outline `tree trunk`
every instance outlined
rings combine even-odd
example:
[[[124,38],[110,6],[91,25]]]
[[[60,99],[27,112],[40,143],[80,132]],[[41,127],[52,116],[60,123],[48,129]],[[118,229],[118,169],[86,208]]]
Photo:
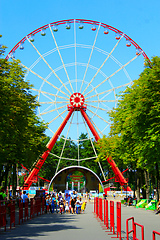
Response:
[[[5,168],[5,172],[4,179],[5,183],[4,181],[4,186],[5,192],[7,190],[8,176],[9,172],[9,168],[8,164]]]
[[[13,196],[16,192],[17,185],[17,181],[16,168],[16,164],[13,165],[13,169],[12,182],[12,194]]]
[[[139,169],[137,169],[137,171],[136,178],[137,176],[136,181],[137,179],[136,184],[137,188],[136,192],[137,200],[141,199],[140,198],[140,178]]]
[[[160,186],[160,178],[158,165],[156,162],[156,186],[157,196],[157,200],[159,200]]]
[[[146,170],[144,170],[145,184],[146,189],[145,187],[146,197],[146,199],[149,199],[149,186],[150,188],[149,181],[149,172]]]

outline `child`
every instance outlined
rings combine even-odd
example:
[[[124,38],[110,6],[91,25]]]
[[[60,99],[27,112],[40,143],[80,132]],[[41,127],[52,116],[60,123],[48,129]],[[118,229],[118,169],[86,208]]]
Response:
[[[83,202],[81,207],[81,211],[84,213],[86,206],[87,201],[86,201],[84,202]]]
[[[68,201],[66,201],[65,208],[66,213],[69,213],[69,206]]]
[[[62,214],[63,213],[64,205],[63,199],[62,198],[59,202],[60,213]]]

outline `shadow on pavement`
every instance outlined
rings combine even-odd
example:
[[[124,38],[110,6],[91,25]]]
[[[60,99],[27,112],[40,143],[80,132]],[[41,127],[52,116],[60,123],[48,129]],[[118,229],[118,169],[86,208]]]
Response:
[[[45,239],[46,231],[48,236],[49,232],[60,231],[71,229],[81,229],[72,224],[72,223],[77,221],[76,219],[76,215],[69,215],[63,214],[65,215],[55,214],[45,214],[28,221],[20,225],[16,225],[15,229],[10,230],[6,229],[8,230],[5,232],[0,231],[0,239],[8,240],[11,239],[22,239],[20,240],[28,239],[32,239],[32,237],[40,237],[44,236]]]

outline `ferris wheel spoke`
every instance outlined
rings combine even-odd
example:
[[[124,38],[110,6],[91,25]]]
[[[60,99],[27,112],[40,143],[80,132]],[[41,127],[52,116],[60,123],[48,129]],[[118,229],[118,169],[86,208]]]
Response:
[[[65,110],[56,117],[49,122],[48,124],[50,124],[54,121],[59,117],[63,115],[66,111],[69,111],[67,109]]]
[[[87,109],[87,110],[96,116],[100,119],[107,123],[108,125],[109,123],[109,122],[105,120],[105,119],[101,117],[90,109]]]
[[[99,101],[99,103],[106,102],[117,102],[116,98],[115,100],[103,100],[99,99],[101,100],[95,100],[89,101],[85,101],[86,103],[90,102],[94,103],[93,102],[97,103],[96,102],[98,103]]]
[[[74,113],[73,113],[70,123],[70,125],[69,125],[66,137],[64,140],[64,142],[63,147],[61,152],[59,161],[58,162],[55,174],[57,173],[61,159],[63,154],[66,143],[67,139],[70,129],[73,119],[74,115]]]
[[[54,42],[56,46],[56,48],[58,52],[60,58],[63,65],[63,67],[67,76],[70,86],[72,90],[72,92],[74,92],[70,79],[67,71],[65,65],[61,54],[57,43],[55,37],[53,33],[53,30],[52,30],[50,25],[49,24],[50,31],[54,40]]]
[[[117,87],[114,87],[110,89],[103,92],[98,93],[94,95],[92,95],[88,97],[84,98],[86,99],[90,99],[98,96],[99,94],[99,96],[104,94],[107,93],[109,94],[114,91],[120,88],[128,86],[132,83],[130,82],[125,84],[124,84]],[[103,96],[102,100],[104,98]],[[105,96],[106,98],[106,95]]]
[[[71,93],[64,83],[63,82],[58,76],[56,73],[45,59],[43,56],[38,50],[35,46],[29,39],[27,36],[27,39],[32,46],[34,48],[41,58],[43,60],[53,73],[60,82],[68,92],[71,96]]]
[[[91,51],[89,59],[87,65],[84,76],[82,82],[80,89],[80,93],[81,92],[84,82],[86,75],[90,62],[93,52],[96,42],[98,34],[100,29],[101,23],[99,23],[99,25],[95,38]]]
[[[57,98],[65,99],[66,100],[70,100],[67,98],[63,97],[56,94],[51,93],[40,90],[32,88],[32,90],[37,92],[40,93],[47,95],[53,96]]]
[[[107,112],[107,110],[103,108],[99,107],[93,105],[87,104],[87,108],[88,106],[94,108],[98,110],[101,110]]]
[[[78,118],[78,110],[77,113],[77,138],[78,152],[78,165],[80,165],[79,158],[79,126],[78,121],[79,123]]]
[[[107,81],[117,73],[128,65],[138,57],[140,55],[137,55],[129,61],[121,67],[108,77],[95,87],[91,89],[88,93],[84,95],[85,97],[93,91],[103,84]]]
[[[101,69],[109,58],[120,42],[124,35],[121,36],[121,37],[117,42],[113,48],[104,61],[95,74],[88,84],[84,91],[83,90],[83,94],[84,94],[95,78],[100,71]]]
[[[96,150],[92,141],[90,137],[90,135],[88,129],[84,120],[83,118],[84,124],[88,133],[88,135],[90,139],[91,144],[96,157],[97,159],[98,156]],[[106,180],[103,169],[100,162],[98,160],[98,164],[104,179],[106,182]]]
[[[76,36],[76,22],[74,19],[74,42],[75,56],[75,72],[76,86],[76,93],[77,91],[77,51],[76,47],[77,49]]]
[[[61,161],[63,158],[63,160],[76,161],[78,162],[78,159],[74,159],[70,158],[61,157]],[[97,157],[88,157],[90,158],[79,159],[79,161],[84,161],[94,159]],[[59,159],[60,159],[60,156],[57,155],[50,152],[49,154]]]
[[[45,112],[39,114],[38,116],[40,116],[53,112],[63,108],[67,106],[65,104],[64,106],[56,108],[52,110]]]
[[[24,65],[25,64],[20,63],[20,65],[29,71],[42,80],[54,88],[62,93],[68,97],[69,97],[71,96],[67,94],[54,85],[44,78],[42,77],[31,69]],[[13,59],[14,61],[19,62],[17,60]]]

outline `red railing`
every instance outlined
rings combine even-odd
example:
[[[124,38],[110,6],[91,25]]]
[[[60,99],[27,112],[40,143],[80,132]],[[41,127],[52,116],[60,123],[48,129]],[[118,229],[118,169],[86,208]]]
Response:
[[[155,235],[160,235],[160,232],[154,231],[152,233],[152,239],[155,240],[156,240]]]
[[[35,199],[33,198],[31,199],[30,200],[30,219],[34,217],[35,215]]]
[[[35,204],[37,206],[36,211],[38,217],[38,214],[41,214],[41,198],[37,198]]]
[[[134,240],[139,240],[141,239],[139,239],[137,238],[136,235],[136,226],[139,226],[141,229],[141,238],[142,239],[140,240],[144,240],[144,226],[135,222],[134,223]]]
[[[144,226],[135,222],[134,221],[134,217],[132,217],[126,220],[126,232],[127,240],[129,240],[129,234],[132,233],[133,233],[133,240],[140,240],[144,240]],[[139,239],[137,238],[137,234],[135,233],[137,233],[136,228],[138,225],[141,229],[141,239]],[[132,223],[132,228],[133,229],[129,230],[128,223],[131,219]]]
[[[98,209],[99,211],[98,204],[98,199],[100,198],[96,197],[96,214],[98,218]]]
[[[43,196],[42,201],[41,205],[42,203],[42,214],[46,213],[45,212],[45,198]]]
[[[6,232],[6,201],[0,201],[0,228],[3,227],[4,227],[4,228]]]
[[[106,200],[104,198],[104,208],[103,206],[104,210],[104,225],[106,225]]]
[[[102,214],[102,198],[99,198],[99,217],[102,222],[103,217]]]
[[[132,233],[133,233],[133,240],[134,238],[134,217],[130,217],[132,218],[128,218],[126,221],[126,232],[127,240],[129,240],[129,234]],[[129,228],[129,221],[132,221],[132,228],[130,231]]]
[[[114,201],[110,201],[110,231],[114,232],[112,233],[115,234],[115,230],[114,221]]]
[[[121,240],[121,202],[117,202],[116,207],[117,205],[117,237],[118,239],[118,235],[120,240]]]
[[[15,228],[15,200],[12,200],[10,204],[10,230],[12,227],[12,225],[13,223]]]
[[[24,220],[28,219],[26,220],[28,220],[29,213],[28,212],[28,204],[29,200],[27,199],[25,199],[24,208]]]
[[[19,225],[22,220],[22,224],[23,222],[23,200],[21,199],[19,199]]]
[[[107,229],[109,229],[109,221],[108,208],[108,200],[106,200],[105,203],[105,211],[106,225]]]

